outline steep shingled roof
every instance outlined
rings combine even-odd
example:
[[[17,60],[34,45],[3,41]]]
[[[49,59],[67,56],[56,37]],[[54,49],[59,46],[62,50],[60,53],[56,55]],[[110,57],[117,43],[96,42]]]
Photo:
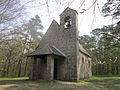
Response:
[[[90,57],[91,57],[89,53],[85,50],[81,44],[79,42],[79,51],[84,54]]]
[[[44,55],[52,54],[65,57],[66,55],[62,52],[56,47],[53,45],[46,44],[45,46],[44,44],[44,46],[40,48],[35,50],[35,51],[31,53],[26,55],[27,57],[31,57],[35,56]]]

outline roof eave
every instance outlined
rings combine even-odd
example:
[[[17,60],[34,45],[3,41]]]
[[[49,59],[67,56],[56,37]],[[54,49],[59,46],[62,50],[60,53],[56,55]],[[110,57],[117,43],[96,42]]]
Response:
[[[91,58],[93,58],[91,56],[85,53],[80,50],[79,49],[80,52]]]

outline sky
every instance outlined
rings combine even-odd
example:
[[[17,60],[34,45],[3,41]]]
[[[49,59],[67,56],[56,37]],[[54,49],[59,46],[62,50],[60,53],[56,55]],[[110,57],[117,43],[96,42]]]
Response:
[[[46,4],[45,0],[32,0],[32,2],[30,2],[25,5],[26,7],[26,12],[28,13],[26,18],[31,19],[29,18],[33,18],[37,13],[39,15],[42,21],[42,23],[44,27],[44,33],[46,32],[52,21],[54,18],[58,23],[60,22],[59,19],[60,18],[59,15],[63,12],[66,7],[69,7],[77,11],[78,13],[78,27],[79,25],[78,29],[80,33],[78,34],[81,35],[89,35],[92,30],[96,28],[101,28],[105,25],[107,25],[112,24],[112,20],[111,17],[103,17],[101,10],[103,8],[101,8],[104,4],[107,1],[105,0],[97,0],[96,6],[95,3],[94,5],[95,0],[48,0],[48,2],[50,3]],[[23,4],[24,3],[28,2],[28,0],[22,0]],[[82,13],[83,11],[85,12],[83,13]],[[95,10],[94,8],[95,6]],[[83,10],[87,10],[85,11]]]

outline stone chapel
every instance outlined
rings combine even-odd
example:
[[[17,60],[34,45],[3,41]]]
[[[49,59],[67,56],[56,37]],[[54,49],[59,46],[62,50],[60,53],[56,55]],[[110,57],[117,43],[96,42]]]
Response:
[[[89,54],[82,46],[79,42],[78,37],[78,15],[77,11],[67,7],[60,15],[60,24],[58,24],[54,19],[52,22],[46,33],[43,37],[39,45],[36,49],[36,50],[31,53],[27,54],[27,57],[31,57],[32,58],[32,62],[30,72],[30,76],[29,76],[31,80],[43,79],[46,80],[77,80],[87,78],[91,76],[92,76],[91,61],[91,57]]]

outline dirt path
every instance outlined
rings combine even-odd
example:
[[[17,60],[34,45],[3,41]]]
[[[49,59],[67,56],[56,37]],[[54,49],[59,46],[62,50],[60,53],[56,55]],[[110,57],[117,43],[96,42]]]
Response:
[[[85,86],[89,84],[87,83],[82,83],[78,82],[80,83],[74,82],[70,82],[60,81],[56,81],[57,83],[69,85],[74,85],[81,86]]]
[[[7,88],[16,86],[16,84],[8,84],[6,85],[0,85],[0,90],[6,90]]]

